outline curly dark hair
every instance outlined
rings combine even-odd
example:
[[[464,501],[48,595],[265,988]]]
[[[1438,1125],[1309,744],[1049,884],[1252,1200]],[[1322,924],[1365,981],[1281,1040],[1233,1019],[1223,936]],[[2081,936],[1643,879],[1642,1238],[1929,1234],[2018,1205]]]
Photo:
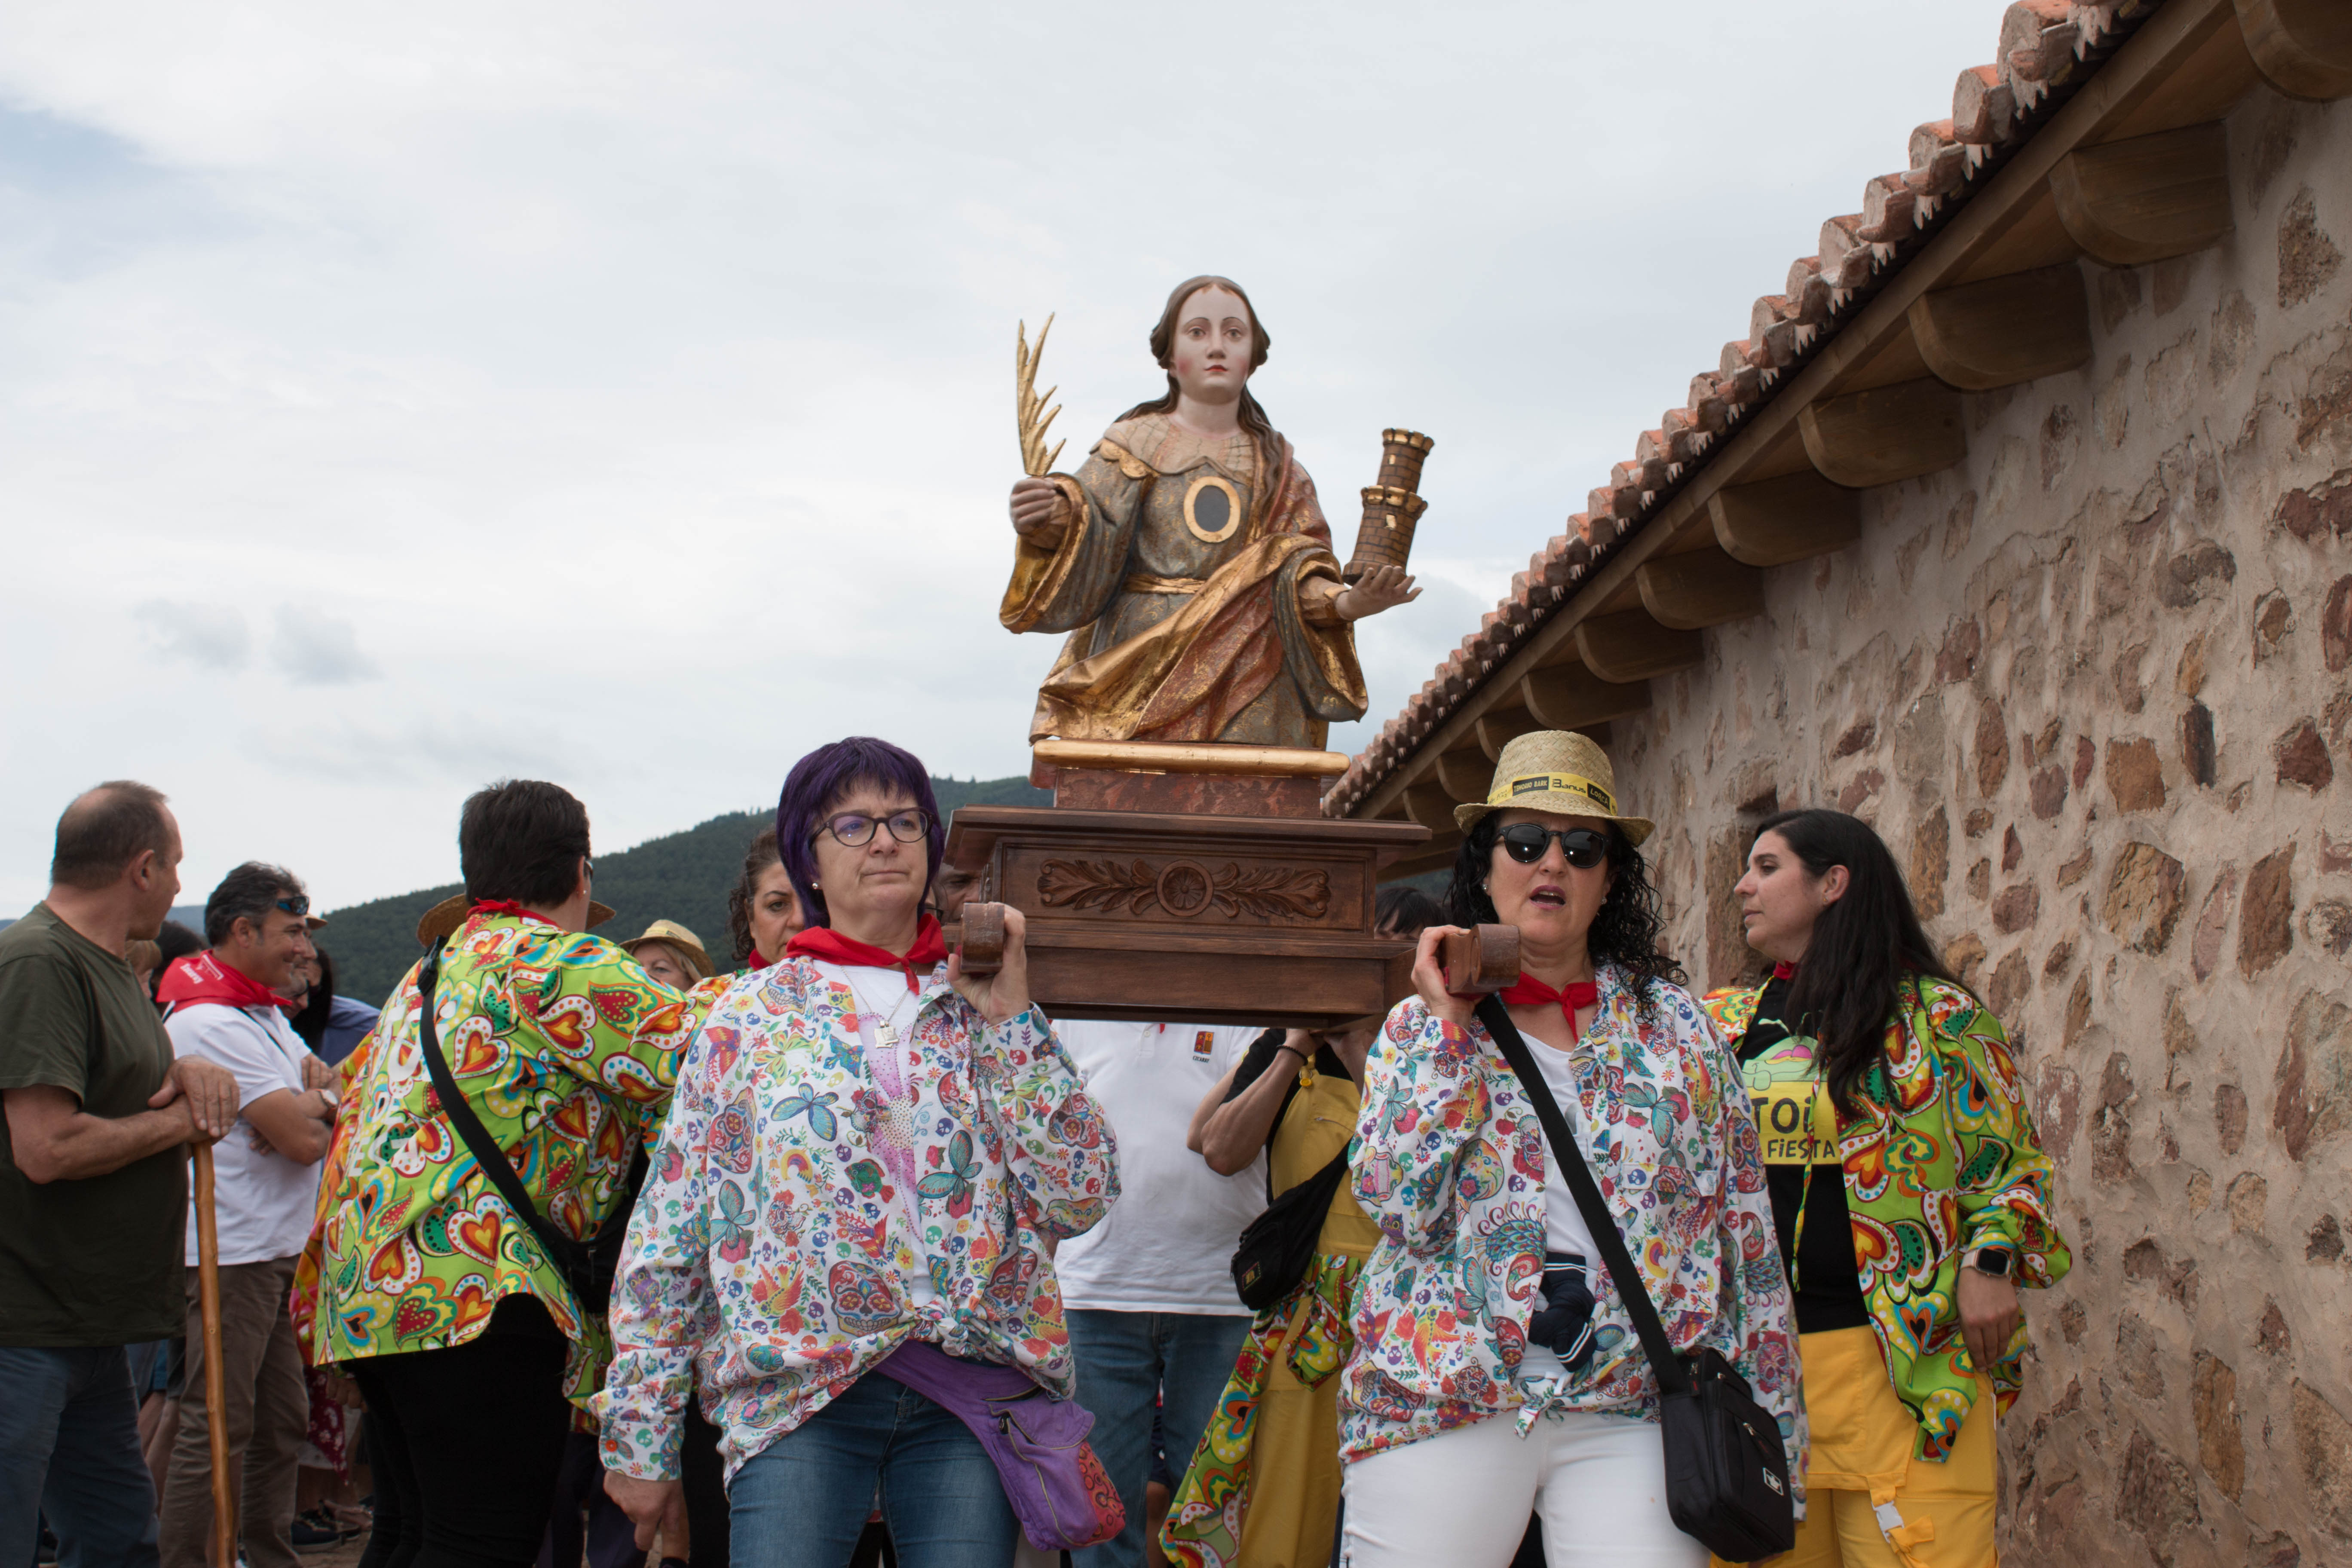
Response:
[[[753,837],[748,847],[738,884],[729,891],[728,901],[730,931],[734,952],[734,963],[740,968],[748,963],[755,950],[750,921],[752,897],[761,875],[769,866],[780,863],[776,829],[771,825]],[[782,955],[761,955],[772,959]]]
[[[1588,952],[1596,966],[1605,962],[1620,967],[1644,1016],[1653,1009],[1654,983],[1685,984],[1685,970],[1660,946],[1664,923],[1656,889],[1649,882],[1644,858],[1614,823],[1606,827],[1607,858],[1613,880],[1587,933]],[[1500,813],[1489,812],[1472,826],[1462,843],[1443,904],[1449,922],[1463,926],[1494,922],[1497,918],[1486,887],[1500,827]]]

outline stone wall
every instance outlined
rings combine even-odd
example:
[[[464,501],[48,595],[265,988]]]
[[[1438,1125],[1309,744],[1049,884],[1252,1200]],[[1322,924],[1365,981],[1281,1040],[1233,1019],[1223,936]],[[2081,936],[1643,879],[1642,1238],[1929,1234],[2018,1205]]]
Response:
[[[2021,1563],[2305,1564],[2352,1559],[2352,104],[2298,104],[2259,88],[2229,120],[2236,234],[2211,251],[2130,271],[2084,263],[2096,350],[2083,371],[1967,400],[1969,456],[1953,470],[1864,494],[1863,542],[1843,553],[1768,574],[1766,616],[1711,631],[1702,668],[1659,683],[1652,713],[1614,729],[1622,795],[1663,821],[1655,849],[1678,950],[1709,985],[1750,967],[1729,895],[1757,817],[1776,805],[1832,803],[1872,820],[1906,866],[1935,938],[2015,1035],[2076,1263],[2057,1290],[2027,1298],[2034,1341],[2024,1394],[2002,1427],[2004,1544]]]

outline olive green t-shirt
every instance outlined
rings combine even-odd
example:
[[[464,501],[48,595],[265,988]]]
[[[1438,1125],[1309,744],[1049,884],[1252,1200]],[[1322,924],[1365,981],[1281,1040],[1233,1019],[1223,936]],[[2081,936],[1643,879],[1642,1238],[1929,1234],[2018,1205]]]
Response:
[[[18,1170],[5,1117],[0,1117],[0,1345],[21,1347],[112,1346],[163,1339],[184,1331],[183,1256],[188,1190],[184,1150],[165,1150],[101,1176],[36,1184]],[[67,1089],[91,1115],[117,1119],[141,1113],[169,1071],[173,1048],[154,1006],[126,962],[78,933],[42,904],[0,932],[0,1089],[46,1085]]]

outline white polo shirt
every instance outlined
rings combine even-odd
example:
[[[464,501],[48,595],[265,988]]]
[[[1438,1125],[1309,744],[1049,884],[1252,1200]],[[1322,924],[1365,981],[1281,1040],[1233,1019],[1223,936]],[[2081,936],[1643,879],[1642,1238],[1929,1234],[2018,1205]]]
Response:
[[[304,1248],[311,1227],[323,1161],[302,1165],[272,1150],[255,1148],[253,1125],[242,1114],[226,1136],[214,1146],[215,1201],[219,1262],[225,1265],[272,1261],[299,1255]],[[310,1054],[279,1007],[240,1008],[216,1003],[192,1003],[176,1007],[164,1022],[176,1056],[200,1058],[228,1068],[236,1079],[240,1110],[277,1089],[302,1092],[301,1062]],[[186,1263],[198,1262],[196,1224],[192,1202],[186,1230]]]
[[[1117,1138],[1120,1194],[1107,1217],[1090,1231],[1060,1243],[1054,1260],[1065,1303],[1075,1309],[1248,1316],[1233,1282],[1230,1264],[1240,1233],[1265,1206],[1265,1153],[1233,1176],[1221,1176],[1184,1144],[1193,1113],[1201,1100],[1242,1058],[1260,1031],[1255,1027],[1090,1021],[1055,1022],[1054,1030],[1108,1120]]]

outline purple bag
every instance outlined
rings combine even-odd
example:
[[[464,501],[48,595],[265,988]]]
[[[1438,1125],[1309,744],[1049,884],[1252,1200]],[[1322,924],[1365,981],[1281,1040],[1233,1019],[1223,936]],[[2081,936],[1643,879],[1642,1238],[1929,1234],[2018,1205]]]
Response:
[[[965,1423],[987,1451],[1027,1539],[1043,1551],[1072,1550],[1108,1540],[1122,1529],[1126,1519],[1118,1493],[1086,1439],[1095,1417],[1074,1401],[1056,1399],[1018,1369],[955,1357],[931,1343],[908,1339],[874,1369],[930,1400]]]

